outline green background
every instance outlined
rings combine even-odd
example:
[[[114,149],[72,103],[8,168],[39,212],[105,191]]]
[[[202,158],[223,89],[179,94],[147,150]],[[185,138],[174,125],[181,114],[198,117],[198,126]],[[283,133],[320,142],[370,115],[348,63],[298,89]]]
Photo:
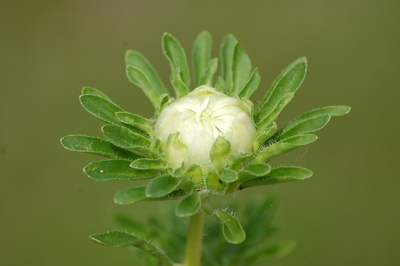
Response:
[[[0,265],[136,265],[128,248],[114,249],[93,244],[86,236],[115,228],[110,217],[119,211],[141,218],[157,214],[170,204],[140,203],[130,206],[119,206],[113,203],[113,193],[126,186],[126,182],[95,183],[84,175],[81,167],[99,158],[93,155],[72,153],[63,149],[59,143],[61,136],[79,133],[101,137],[100,122],[82,109],[77,99],[82,86],[92,86],[102,90],[126,110],[148,117],[152,117],[152,106],[139,89],[129,83],[125,75],[123,56],[126,49],[138,49],[154,64],[165,82],[169,79],[169,66],[161,51],[161,37],[164,32],[172,33],[188,51],[198,33],[207,28],[214,37],[215,56],[223,35],[233,32],[249,53],[253,65],[259,67],[262,78],[261,88],[252,100],[257,103],[272,81],[284,67],[300,56],[307,56],[309,61],[308,75],[302,87],[279,119],[280,125],[308,109],[327,105],[344,104],[352,106],[351,114],[335,119],[320,132],[318,141],[276,161],[273,165],[298,165],[312,169],[315,175],[307,181],[260,188],[237,193],[230,200],[246,200],[276,195],[281,199],[275,221],[283,227],[276,240],[295,239],[298,247],[288,256],[267,265],[400,265],[400,199],[399,150],[400,32],[400,1],[344,0],[214,1],[143,0],[139,1],[0,1]]]

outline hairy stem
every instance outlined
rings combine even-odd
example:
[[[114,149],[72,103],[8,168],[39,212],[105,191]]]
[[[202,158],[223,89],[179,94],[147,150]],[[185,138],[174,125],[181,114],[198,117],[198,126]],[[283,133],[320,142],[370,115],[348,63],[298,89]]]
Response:
[[[190,217],[188,232],[187,240],[185,250],[184,266],[201,266],[202,240],[203,232],[205,217],[205,213],[202,209],[199,213]]]

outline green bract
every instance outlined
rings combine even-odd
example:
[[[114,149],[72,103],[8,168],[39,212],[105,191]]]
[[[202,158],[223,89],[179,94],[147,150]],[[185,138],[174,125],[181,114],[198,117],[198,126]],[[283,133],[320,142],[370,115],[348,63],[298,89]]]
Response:
[[[220,220],[224,237],[228,242],[237,244],[245,240],[246,235],[239,221],[233,214],[221,209],[214,209],[210,205],[202,206],[204,199],[213,194],[221,195],[252,187],[306,179],[312,175],[311,170],[292,166],[275,168],[268,164],[274,157],[315,141],[317,137],[313,133],[323,128],[333,116],[346,115],[351,109],[347,106],[333,106],[312,110],[296,118],[282,127],[278,127],[277,118],[303,82],[307,68],[307,58],[300,58],[283,70],[256,107],[249,99],[261,83],[259,71],[251,66],[249,56],[233,35],[228,35],[222,42],[219,58],[211,58],[212,37],[206,30],[198,36],[194,44],[189,65],[184,49],[171,34],[164,34],[162,41],[163,51],[170,65],[172,74],[170,80],[174,95],[170,93],[153,67],[141,53],[131,50],[127,51],[125,58],[128,79],[143,91],[154,107],[154,117],[147,118],[125,111],[99,90],[87,87],[82,90],[80,101],[85,110],[107,123],[101,128],[105,139],[81,135],[69,135],[60,140],[62,145],[69,150],[100,155],[109,159],[91,163],[84,168],[85,173],[94,180],[149,180],[148,184],[127,188],[116,193],[114,201],[119,204],[128,204],[144,200],[179,200],[175,212],[178,217],[192,216],[202,210]],[[152,252],[153,247],[147,243],[121,233],[114,232],[93,237],[96,241],[108,245],[141,245],[145,251]],[[165,262],[167,258],[155,251],[156,257]],[[219,76],[215,77],[219,61],[221,66]],[[193,73],[188,69],[191,64]]]

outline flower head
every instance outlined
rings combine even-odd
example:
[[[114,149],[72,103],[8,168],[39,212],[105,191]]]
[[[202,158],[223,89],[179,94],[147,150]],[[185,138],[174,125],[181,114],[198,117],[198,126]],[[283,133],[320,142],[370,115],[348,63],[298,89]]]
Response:
[[[207,86],[200,86],[185,96],[175,101],[164,108],[157,120],[155,127],[155,135],[161,142],[162,149],[166,151],[167,161],[172,167],[177,168],[183,165],[199,164],[205,170],[211,168],[212,164],[210,160],[210,150],[216,139],[221,136],[231,143],[231,153],[239,153],[250,152],[256,135],[256,130],[251,117],[252,111],[252,103],[249,101],[245,101],[237,97],[231,97],[219,92],[215,89]],[[170,153],[167,145],[173,145],[172,140],[173,136],[177,136],[178,140],[183,148],[179,149],[174,148]]]

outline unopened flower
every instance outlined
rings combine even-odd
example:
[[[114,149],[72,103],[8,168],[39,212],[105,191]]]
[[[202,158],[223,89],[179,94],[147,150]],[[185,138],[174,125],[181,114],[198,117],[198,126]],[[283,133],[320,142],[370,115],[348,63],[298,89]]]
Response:
[[[205,170],[211,169],[212,165],[210,158],[210,150],[216,139],[220,136],[224,137],[231,145],[230,149],[232,153],[239,153],[250,152],[256,135],[256,130],[251,117],[253,107],[251,101],[245,101],[237,97],[231,97],[219,92],[215,89],[207,86],[201,86],[188,94],[165,107],[158,118],[155,127],[155,135],[161,142],[161,147],[165,152],[167,157],[167,161],[172,167],[177,168],[181,167],[182,165],[189,166],[193,164],[198,164]],[[173,149],[168,148],[173,145]]]

